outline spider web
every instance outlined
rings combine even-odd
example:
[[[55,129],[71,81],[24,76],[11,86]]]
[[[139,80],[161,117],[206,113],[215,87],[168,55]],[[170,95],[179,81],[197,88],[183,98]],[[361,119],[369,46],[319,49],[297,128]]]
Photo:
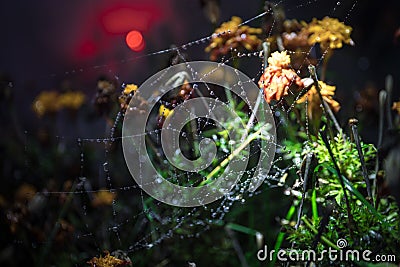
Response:
[[[288,186],[285,180],[287,172],[298,169],[297,163],[288,164],[284,157],[288,152],[283,144],[287,115],[272,106],[278,135],[276,155],[269,174],[265,178],[262,186],[254,192],[249,192],[248,187],[252,180],[255,166],[249,166],[232,191],[221,199],[211,204],[190,208],[182,208],[170,206],[156,200],[145,193],[134,181],[126,168],[121,147],[122,138],[120,129],[124,116],[124,110],[118,113],[104,135],[87,137],[82,135],[74,140],[61,136],[56,137],[57,145],[63,147],[69,160],[78,162],[79,174],[69,187],[38,193],[42,199],[52,203],[63,198],[64,203],[47,238],[33,246],[43,258],[55,252],[53,246],[56,237],[55,233],[63,226],[58,222],[67,214],[74,227],[70,242],[76,245],[69,253],[80,252],[75,258],[71,256],[70,261],[82,264],[92,257],[102,254],[104,250],[114,251],[121,250],[129,256],[135,265],[149,266],[148,260],[154,265],[164,266],[170,264],[166,259],[171,256],[176,262],[177,254],[170,246],[177,246],[183,251],[191,255],[196,242],[213,245],[212,235],[222,231],[232,242],[231,253],[238,254],[241,262],[239,241],[226,226],[230,222],[243,217],[242,211],[246,205],[259,205],[260,200],[265,201],[273,196],[278,197]],[[153,52],[139,57],[125,58],[119,62],[127,67],[142,58],[168,56],[174,57],[178,61],[190,65],[188,58],[193,48],[204,47],[212,40],[212,34],[173,48]],[[242,83],[255,82],[264,71],[263,50],[249,53],[238,52],[232,49],[231,53],[223,57],[219,62],[219,66],[234,65],[236,60],[241,60],[241,71],[247,66],[252,66],[253,73],[246,73],[251,79]],[[195,134],[183,130],[180,134],[182,144],[189,146],[204,132],[221,128],[220,123],[208,118],[195,119]],[[160,169],[168,169],[167,179],[175,183],[185,183],[198,179],[198,174],[168,168],[168,163],[161,153],[157,163]],[[296,6],[285,6],[285,1],[280,1],[276,6],[283,5],[287,12],[300,12],[305,8],[311,8],[318,4],[331,5],[329,14],[324,15],[335,16],[344,3],[335,1],[327,3],[323,1],[299,1]],[[110,206],[93,207],[93,199],[102,192],[113,194],[113,199]],[[213,86],[204,86],[196,91],[211,96],[215,96],[227,101],[224,90]],[[159,145],[160,130],[156,127],[149,127],[143,135],[154,145]],[[272,14],[273,10],[268,10],[243,21],[242,25],[251,25],[260,23],[267,14]],[[257,158],[263,149],[259,142],[253,141],[249,157]],[[346,1],[347,10],[344,17],[339,19],[345,22],[354,11],[357,1]],[[178,93],[179,88],[160,98],[159,105],[171,106],[171,95]],[[252,243],[263,242],[261,229],[250,238]],[[152,112],[153,117],[149,119],[148,125],[157,125],[157,109]],[[229,154],[222,149],[216,160],[220,162]],[[322,56],[318,58],[317,66],[322,63],[327,51],[323,51]],[[99,65],[92,68],[100,72],[108,65]],[[29,150],[30,135],[26,133],[26,149]],[[267,37],[271,35],[276,25],[274,20]],[[313,46],[306,54],[316,53]],[[181,263],[192,259],[183,258],[177,260]],[[14,243],[25,242],[21,239],[15,238]],[[279,188],[275,196],[271,188]],[[287,112],[295,105],[293,101]],[[251,112],[247,110],[247,116],[251,117]],[[223,246],[214,240],[216,246]],[[200,256],[193,256],[193,262]],[[298,52],[287,51],[292,55]],[[273,215],[269,220],[275,220]],[[292,69],[298,73],[299,69]]]

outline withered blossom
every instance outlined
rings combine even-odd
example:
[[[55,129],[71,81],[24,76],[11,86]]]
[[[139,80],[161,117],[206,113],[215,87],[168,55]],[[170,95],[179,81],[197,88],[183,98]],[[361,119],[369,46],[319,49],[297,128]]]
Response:
[[[307,27],[307,23],[303,21],[298,21],[294,19],[292,20],[285,20],[283,24],[283,26],[284,30],[282,34],[282,38],[283,46],[287,49],[292,50],[296,50],[299,48],[304,48],[308,49],[310,45],[309,46],[308,39],[308,34],[306,31],[302,30],[303,28]]]
[[[230,21],[222,23],[222,25],[218,28],[217,28],[212,36],[212,40],[209,46],[206,47],[205,51],[210,53],[210,60],[216,60],[219,56],[228,54],[232,49],[245,49],[249,51],[255,50],[261,44],[261,40],[256,35],[262,33],[262,28],[253,28],[246,25],[240,25],[242,22],[242,18],[235,16],[233,16]]]
[[[184,100],[186,100],[190,98],[194,89],[186,79],[181,87],[178,94],[178,97]]]
[[[94,101],[94,105],[97,111],[100,115],[104,114],[108,114],[111,110],[112,104],[114,103],[116,96],[115,97],[116,88],[115,84],[111,81],[110,81],[103,79],[99,79],[97,83],[97,92]]]
[[[87,262],[90,266],[95,267],[114,267],[131,266],[131,263],[124,260],[119,259],[111,255],[110,254],[110,253],[106,251],[105,254],[105,256],[100,256],[99,258],[95,257],[94,257],[89,261]]]
[[[273,100],[279,101],[283,97],[288,95],[288,92],[291,87],[296,90],[300,88],[305,87],[299,76],[290,67],[290,56],[284,51],[282,52],[276,52],[272,53],[268,60],[269,65],[265,70],[258,83],[259,87],[264,90],[264,96],[265,100],[269,103]]]

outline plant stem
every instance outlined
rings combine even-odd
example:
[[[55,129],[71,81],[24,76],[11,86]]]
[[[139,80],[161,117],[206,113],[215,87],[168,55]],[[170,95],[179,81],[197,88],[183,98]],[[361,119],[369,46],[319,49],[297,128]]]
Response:
[[[367,190],[368,197],[370,198],[370,201],[372,201],[372,196],[370,183],[368,175],[367,170],[365,163],[364,156],[362,150],[358,133],[357,124],[358,120],[354,119],[351,119],[350,121],[350,125],[354,139],[357,149],[361,164],[363,177],[365,181]]]
[[[215,168],[207,175],[206,179],[202,181],[198,186],[202,186],[206,184],[221,170],[228,165],[228,164],[234,157],[238,156],[241,151],[254,140],[258,138],[261,134],[262,130],[268,125],[264,125],[256,132],[255,132],[248,136],[244,142],[237,148]]]
[[[387,95],[386,91],[380,91],[379,94],[379,119],[378,134],[378,138],[377,149],[379,150],[381,147],[383,138],[384,118],[384,114],[385,106]],[[376,195],[377,179],[380,165],[379,162],[379,154],[378,152],[376,156],[375,167],[375,177],[373,182],[372,195]]]
[[[391,129],[393,128],[393,124],[391,110],[391,102],[392,102],[391,98],[393,86],[393,76],[391,75],[387,75],[385,82],[385,89],[387,93],[386,106],[386,112],[387,116],[388,128]]]
[[[335,127],[338,132],[342,132],[341,128],[332,111],[329,106],[323,98],[321,94],[321,89],[318,80],[316,72],[315,66],[311,65],[309,65],[309,70],[311,77],[314,81],[314,85],[318,93],[320,100],[322,104],[322,109],[324,114],[326,118],[331,120],[333,123]],[[327,125],[332,139],[333,141],[333,132],[331,127],[329,123]],[[328,115],[330,116],[328,118],[327,114]]]
[[[304,176],[302,172],[301,173],[303,180],[303,190],[299,208],[298,211],[298,215],[297,222],[295,226],[296,231],[297,230],[300,224],[300,220],[302,216],[302,211],[307,189],[310,181],[309,177],[310,167],[311,167],[312,155],[311,153],[310,153],[306,155],[304,160],[303,161],[305,160]]]
[[[315,223],[317,221],[319,216],[318,215],[318,208],[316,198],[316,190],[317,189],[313,188],[311,199],[312,213],[313,219]]]
[[[275,263],[277,259],[277,253],[279,249],[280,249],[284,239],[285,233],[286,232],[280,231],[278,235],[274,248],[274,252],[272,261],[270,262],[269,266],[275,266]],[[294,214],[295,214],[297,204],[294,202],[287,213],[286,217],[284,218],[289,221],[290,221]]]

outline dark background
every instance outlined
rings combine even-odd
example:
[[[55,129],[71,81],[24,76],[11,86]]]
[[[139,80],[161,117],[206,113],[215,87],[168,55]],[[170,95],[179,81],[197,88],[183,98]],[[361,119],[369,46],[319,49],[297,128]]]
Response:
[[[22,128],[29,128],[34,120],[28,107],[39,91],[60,88],[65,81],[69,82],[75,89],[84,91],[89,97],[93,95],[97,78],[101,75],[118,78],[120,82],[133,82],[139,84],[165,66],[169,55],[165,54],[138,58],[136,57],[169,48],[173,44],[179,45],[208,35],[213,31],[213,27],[202,11],[200,1],[155,0],[145,1],[84,1],[78,0],[57,2],[48,0],[41,1],[1,1],[0,6],[0,24],[2,37],[0,44],[0,73],[12,82],[14,95],[19,106],[17,117],[22,117]],[[356,45],[353,47],[347,46],[337,51],[329,64],[328,80],[337,85],[337,96],[344,107],[339,115],[343,125],[349,116],[361,116],[354,108],[358,93],[367,87],[383,90],[386,74],[394,75],[394,87],[398,89],[399,79],[400,39],[395,37],[395,32],[400,26],[400,2],[393,0],[380,2],[372,1],[342,1],[339,6],[337,1],[281,1],[280,3],[285,10],[287,18],[295,18],[310,21],[312,17],[321,18],[327,15],[338,18],[353,28],[352,37]],[[132,52],[125,43],[124,25],[120,26],[120,31],[110,32],[104,22],[107,15],[119,8],[128,8],[135,11],[126,16],[126,27],[142,31],[146,42],[146,48],[141,52]],[[220,5],[220,18],[218,23],[229,20],[232,15],[238,15],[244,19],[250,18],[262,12],[263,1],[233,1],[221,0]],[[207,55],[203,52],[205,45],[198,45],[188,51],[190,60],[207,59]],[[365,124],[369,130],[374,128],[377,120],[368,120]],[[365,132],[365,138],[373,142],[376,136],[371,132]],[[251,23],[257,25],[261,20],[257,20]],[[370,116],[376,116],[374,109]]]
[[[73,85],[74,89],[84,91],[90,98],[94,93],[97,78],[101,75],[118,78],[120,82],[133,82],[139,84],[162,68],[166,66],[168,54],[136,58],[139,56],[169,48],[173,44],[179,45],[208,35],[213,31],[213,27],[202,11],[200,1],[155,0],[147,1],[91,1],[87,0],[57,1],[45,0],[41,1],[0,1],[0,24],[2,37],[0,44],[0,72],[4,79],[12,81],[12,89],[18,108],[16,116],[21,118],[21,129],[30,129],[35,120],[30,108],[33,99],[40,91],[60,88],[66,82]],[[343,107],[338,117],[344,125],[349,117],[354,116],[361,118],[361,127],[366,141],[376,142],[375,130],[377,123],[376,102],[371,104],[373,110],[368,110],[367,121],[355,108],[356,102],[360,100],[359,92],[368,87],[372,93],[371,100],[377,96],[377,90],[383,89],[386,75],[391,73],[394,77],[395,97],[399,95],[397,91],[399,80],[400,39],[395,37],[395,32],[400,26],[400,2],[393,0],[380,2],[372,1],[342,1],[339,6],[336,1],[318,1],[310,3],[306,1],[281,1],[287,17],[309,21],[314,17],[321,18],[326,15],[336,17],[353,27],[352,37],[356,45],[353,47],[347,46],[336,52],[329,65],[328,79],[337,85],[337,96]],[[109,32],[104,25],[104,18],[113,10],[127,7],[138,12],[127,16],[127,26],[142,31],[147,45],[142,52],[132,52],[125,43],[125,34],[123,25],[120,32]],[[244,20],[262,12],[263,1],[235,1],[221,0],[219,22],[228,21],[232,15],[240,15]],[[207,55],[203,52],[205,45],[197,45],[188,52],[190,60],[207,59]],[[359,112],[366,108],[358,106]]]

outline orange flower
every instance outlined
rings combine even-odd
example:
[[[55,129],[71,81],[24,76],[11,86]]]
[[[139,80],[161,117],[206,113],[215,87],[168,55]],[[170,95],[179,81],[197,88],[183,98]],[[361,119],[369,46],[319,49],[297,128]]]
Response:
[[[308,101],[307,112],[308,115],[311,120],[320,116],[322,111],[320,98],[316,89],[314,85],[307,93],[297,100],[297,103],[303,103],[307,100]],[[335,86],[331,86],[321,81],[318,81],[321,91],[320,91],[323,98],[334,112],[338,112],[340,108],[340,104],[336,101],[333,98],[336,88]]]
[[[261,40],[255,34],[262,34],[262,29],[258,28],[253,28],[245,25],[239,26],[242,22],[242,18],[233,15],[231,21],[225,22],[217,29],[215,31],[212,37],[212,41],[210,45],[206,47],[205,52],[211,52],[210,59],[215,61],[218,57],[218,56],[227,54],[231,49],[240,48],[244,48],[247,50],[251,51],[257,48],[261,44]]]
[[[282,52],[274,52],[268,59],[269,66],[268,66],[258,82],[260,88],[264,89],[264,95],[265,99],[269,104],[271,100],[275,100],[279,101],[284,96],[288,95],[289,88],[293,85],[297,86],[298,88],[305,87],[299,76],[293,70],[289,68],[290,64],[290,56],[286,54],[286,50]]]

